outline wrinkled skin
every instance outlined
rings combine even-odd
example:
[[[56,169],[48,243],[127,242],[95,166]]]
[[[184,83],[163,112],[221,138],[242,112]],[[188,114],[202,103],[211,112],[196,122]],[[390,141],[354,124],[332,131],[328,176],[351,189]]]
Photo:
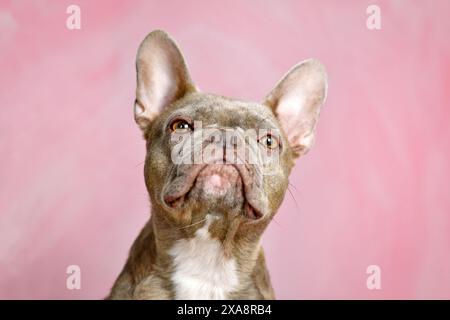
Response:
[[[179,101],[162,113],[147,132],[147,155],[145,165],[145,173],[147,188],[151,197],[152,203],[160,205],[167,212],[170,219],[176,224],[183,226],[203,219],[206,214],[213,211],[218,213],[230,215],[229,220],[238,219],[243,224],[259,228],[263,225],[267,224],[280,205],[287,187],[289,173],[293,164],[292,153],[285,138],[282,141],[283,146],[276,152],[280,152],[279,161],[274,161],[269,168],[254,164],[236,164],[231,161],[229,165],[222,158],[218,159],[220,164],[203,163],[197,164],[174,164],[171,158],[171,132],[167,129],[167,125],[170,121],[181,117],[194,119],[202,122],[204,128],[210,126],[217,128],[237,128],[248,129],[259,128],[276,129],[277,122],[272,112],[266,106],[254,103],[246,103],[206,94],[195,93],[187,96]],[[228,182],[231,185],[221,192],[204,193],[204,184],[200,178],[211,175],[215,168],[221,175],[224,183]],[[259,219],[251,218],[245,211],[247,201],[256,213]],[[192,209],[199,200],[203,203],[200,211]],[[265,152],[263,145],[259,144],[260,152]],[[192,136],[196,129],[184,134]]]

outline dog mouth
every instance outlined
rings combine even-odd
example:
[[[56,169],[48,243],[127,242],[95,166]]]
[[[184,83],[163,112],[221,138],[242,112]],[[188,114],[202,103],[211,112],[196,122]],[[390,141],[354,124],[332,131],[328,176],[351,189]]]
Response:
[[[179,172],[165,190],[163,198],[165,205],[173,210],[181,209],[185,205],[190,202],[199,202],[213,206],[218,205],[227,207],[242,206],[244,216],[249,219],[256,220],[260,219],[264,214],[260,204],[257,199],[254,182],[248,170],[245,165],[235,164],[205,164],[203,165],[193,165],[183,168],[179,168]]]

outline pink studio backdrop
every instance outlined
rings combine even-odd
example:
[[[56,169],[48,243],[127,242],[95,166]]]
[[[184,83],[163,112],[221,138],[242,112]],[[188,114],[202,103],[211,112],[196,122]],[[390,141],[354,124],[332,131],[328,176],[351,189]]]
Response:
[[[316,146],[307,156],[299,160],[291,176],[292,196],[288,193],[278,214],[263,238],[272,279],[278,299],[325,298],[450,298],[450,203],[449,190],[450,168],[450,40],[450,1],[226,1],[33,1],[8,1],[0,0],[0,298],[98,299],[105,296],[124,263],[130,245],[149,216],[149,205],[143,178],[144,143],[132,117],[135,82],[134,59],[138,45],[147,33],[156,28],[164,29],[176,39],[184,53],[194,79],[202,90],[252,100],[260,100],[292,65],[311,56],[324,62],[329,74],[329,94],[319,125]],[[66,267],[73,264],[81,266],[81,290],[66,290]],[[81,7],[81,30],[68,30],[66,9],[71,3]],[[381,30],[368,30],[366,9],[371,3],[381,7]],[[381,267],[381,290],[368,290],[366,268],[374,264]]]

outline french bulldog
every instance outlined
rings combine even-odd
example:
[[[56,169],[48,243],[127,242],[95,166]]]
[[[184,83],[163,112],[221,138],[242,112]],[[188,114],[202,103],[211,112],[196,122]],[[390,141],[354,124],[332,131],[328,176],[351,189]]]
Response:
[[[134,117],[146,140],[146,154],[144,175],[151,205],[151,216],[132,246],[126,263],[111,290],[108,299],[275,299],[260,240],[263,233],[282,203],[288,184],[289,175],[296,158],[307,153],[312,146],[321,107],[326,97],[327,87],[326,71],[319,61],[312,59],[296,64],[277,84],[261,103],[249,102],[201,92],[192,81],[182,54],[175,42],[163,31],[157,30],[150,33],[139,46],[136,60],[137,84]]]

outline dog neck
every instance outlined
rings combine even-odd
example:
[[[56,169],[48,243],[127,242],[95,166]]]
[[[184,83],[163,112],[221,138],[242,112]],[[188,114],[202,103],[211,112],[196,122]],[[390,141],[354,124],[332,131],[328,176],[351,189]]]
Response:
[[[165,273],[164,278],[170,281],[176,298],[181,299],[228,299],[231,293],[238,290],[243,284],[247,283],[254,271],[260,249],[260,236],[253,232],[245,234],[245,228],[239,223],[240,219],[235,219],[226,224],[228,228],[223,228],[224,223],[223,218],[215,214],[208,214],[198,222],[181,227],[174,226],[172,222],[167,219],[167,213],[159,208],[154,208],[150,224],[153,230],[157,269]]]
[[[268,222],[263,222],[256,226],[243,223],[241,219],[235,219],[224,221],[225,219],[218,214],[213,213],[209,213],[200,218],[196,221],[187,223],[181,226],[176,224],[168,218],[169,214],[164,209],[156,205],[152,207],[151,227],[154,234],[155,249],[158,255],[167,256],[171,248],[179,241],[187,241],[196,239],[199,233],[206,235],[213,240],[220,242],[222,250],[226,257],[232,257],[246,263],[251,262],[252,258],[257,252],[260,247],[260,242],[261,234]],[[196,212],[191,212],[189,216],[196,216]]]

